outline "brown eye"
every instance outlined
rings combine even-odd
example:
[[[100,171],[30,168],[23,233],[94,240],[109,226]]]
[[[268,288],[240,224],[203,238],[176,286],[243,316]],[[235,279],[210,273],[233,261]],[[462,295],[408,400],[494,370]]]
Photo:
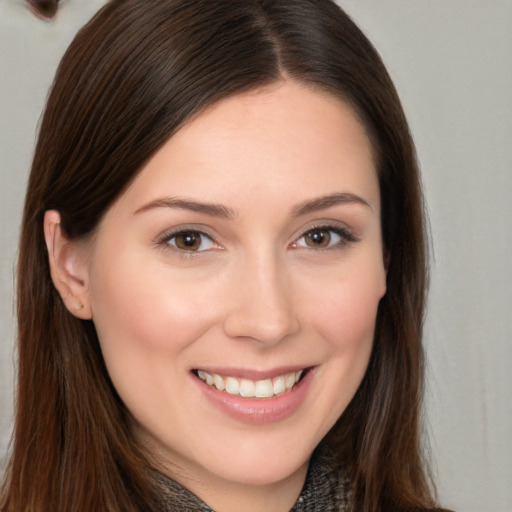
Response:
[[[307,247],[316,248],[324,248],[329,246],[332,238],[331,231],[323,228],[317,228],[319,229],[314,229],[308,232],[304,235],[304,240]]]
[[[167,241],[167,243],[176,248],[183,251],[196,252],[202,251],[212,248],[212,239],[203,233],[196,231],[184,231],[172,235]]]
[[[295,248],[320,249],[329,249],[342,248],[352,243],[358,242],[360,240],[355,237],[353,233],[346,228],[334,226],[319,226],[305,232],[293,245]]]
[[[55,15],[57,11],[58,7],[59,0],[27,0],[28,5],[33,12],[38,16],[44,19],[52,19]]]

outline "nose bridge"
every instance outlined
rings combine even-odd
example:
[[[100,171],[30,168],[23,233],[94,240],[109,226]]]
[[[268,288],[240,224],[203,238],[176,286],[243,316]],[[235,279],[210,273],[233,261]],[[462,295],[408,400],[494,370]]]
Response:
[[[251,256],[243,258],[237,270],[237,290],[225,321],[225,331],[230,337],[250,338],[264,344],[275,344],[298,330],[299,322],[294,306],[290,276],[284,258],[275,251],[271,250],[258,250]]]

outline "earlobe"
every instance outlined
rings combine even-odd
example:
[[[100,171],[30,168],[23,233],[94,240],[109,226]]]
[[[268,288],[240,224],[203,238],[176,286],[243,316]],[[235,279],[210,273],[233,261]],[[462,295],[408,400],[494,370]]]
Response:
[[[55,210],[47,210],[44,217],[44,233],[48,254],[51,277],[54,285],[68,310],[76,317],[82,319],[91,319],[92,315],[87,286],[87,268],[84,250],[78,242],[69,239],[64,232],[61,223],[60,213]]]

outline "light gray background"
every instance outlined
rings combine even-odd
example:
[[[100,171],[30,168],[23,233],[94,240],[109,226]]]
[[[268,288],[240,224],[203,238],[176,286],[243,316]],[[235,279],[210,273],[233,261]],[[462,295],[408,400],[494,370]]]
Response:
[[[427,428],[430,436],[441,501],[459,512],[511,512],[512,508],[512,263],[512,91],[512,2],[503,0],[340,0],[340,4],[355,18],[379,49],[395,81],[409,117],[421,161],[433,236],[432,281],[426,335],[428,359]],[[0,459],[6,451],[12,422],[14,314],[13,309],[14,262],[26,178],[33,150],[38,119],[59,58],[76,31],[104,0],[63,0],[57,19],[48,24],[33,17],[22,0],[0,0],[0,437]]]

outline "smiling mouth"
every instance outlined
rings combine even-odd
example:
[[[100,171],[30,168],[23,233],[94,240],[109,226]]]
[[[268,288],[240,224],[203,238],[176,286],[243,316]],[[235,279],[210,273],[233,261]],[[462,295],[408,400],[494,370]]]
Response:
[[[309,369],[303,369],[296,371],[290,372],[271,378],[259,380],[254,380],[222,375],[201,370],[195,370],[193,373],[202,381],[209,386],[223,392],[245,398],[252,398],[269,399],[287,392],[303,379]]]

